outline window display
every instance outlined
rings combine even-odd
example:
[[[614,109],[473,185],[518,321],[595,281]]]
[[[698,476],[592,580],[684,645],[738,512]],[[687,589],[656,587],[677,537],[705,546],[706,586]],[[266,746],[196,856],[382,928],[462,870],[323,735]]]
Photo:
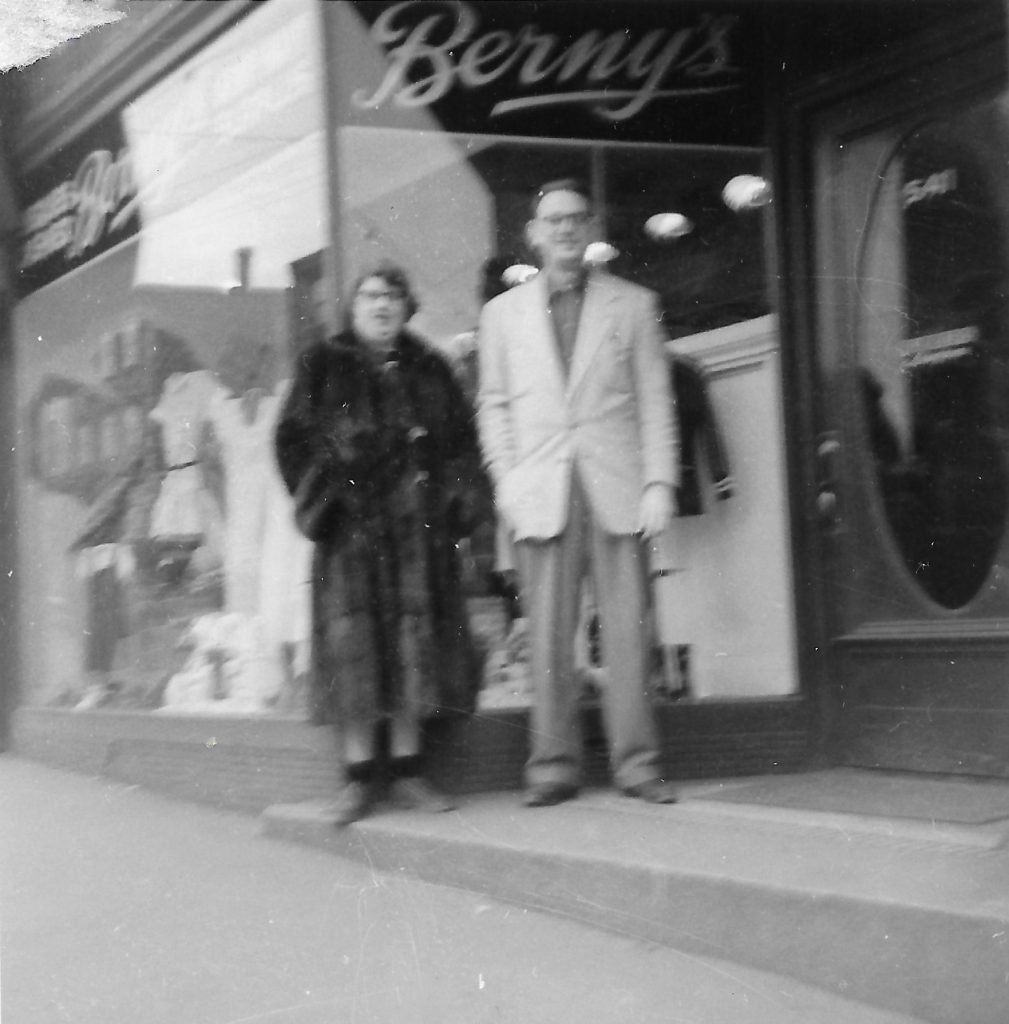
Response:
[[[536,273],[535,257],[526,240],[530,196],[542,182],[573,177],[587,182],[594,198],[597,232],[586,257],[659,293],[664,332],[673,341],[741,323],[762,324],[772,307],[764,258],[767,219],[760,213],[770,200],[759,113],[760,89],[747,67],[749,37],[743,11],[713,21],[684,15],[684,24],[657,23],[649,5],[598,5],[591,32],[569,5],[340,4],[333,12],[349,58],[337,67],[339,122],[332,146],[340,197],[337,261],[346,284],[359,266],[388,255],[407,268],[422,298],[416,328],[457,362],[471,392],[475,390],[479,342],[475,329],[482,303]],[[486,709],[528,705],[526,623],[507,588],[515,573],[506,536],[498,536],[476,538],[477,565],[489,565],[503,615],[485,635],[490,648],[480,704]],[[695,686],[693,693],[716,692],[729,659],[709,648],[709,638],[686,626],[678,609],[675,623],[658,626],[705,648],[697,662],[716,683]],[[730,683],[728,692],[791,691],[795,677],[772,658],[766,671]],[[578,661],[584,673],[586,695],[598,694],[589,634],[593,604],[588,594]],[[747,653],[739,663],[753,665],[747,644],[765,644],[750,624],[736,630]],[[753,430],[747,442],[762,445],[762,430]],[[734,578],[750,572],[742,562],[731,569]],[[663,60],[678,46],[683,62]],[[647,66],[651,73],[647,84],[634,74]],[[777,535],[779,527],[765,522],[759,530]],[[684,118],[687,95],[693,116]],[[714,119],[697,116],[706,107]]]
[[[293,301],[304,288],[304,266],[319,263],[328,239],[319,10],[311,0],[262,5],[59,157],[31,183],[42,192],[27,211],[21,257],[22,299],[16,321],[21,412],[21,555],[27,701],[75,707],[145,708],[174,713],[303,714],[299,699],[308,657],[311,546],[294,528],[291,505],[273,460],[272,433],[290,378],[291,353],[320,328],[317,309]]]

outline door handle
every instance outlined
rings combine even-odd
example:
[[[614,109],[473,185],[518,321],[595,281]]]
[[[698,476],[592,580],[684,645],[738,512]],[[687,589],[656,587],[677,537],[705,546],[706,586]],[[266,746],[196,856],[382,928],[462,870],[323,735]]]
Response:
[[[841,466],[842,448],[839,431],[827,431],[819,435],[816,449],[817,469],[816,512],[821,527],[824,531],[832,533],[839,531],[841,524],[839,489]]]

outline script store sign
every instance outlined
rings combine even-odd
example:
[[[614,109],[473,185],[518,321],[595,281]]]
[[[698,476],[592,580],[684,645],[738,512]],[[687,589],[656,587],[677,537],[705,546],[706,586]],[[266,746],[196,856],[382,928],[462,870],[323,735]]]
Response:
[[[32,174],[22,187],[29,200],[22,215],[19,255],[19,283],[23,295],[55,279],[137,232],[139,228],[137,189],[129,150],[117,115],[107,119],[82,138],[64,149],[54,161]]]
[[[384,111],[432,110],[449,130],[568,136],[573,134],[695,143],[757,143],[761,127],[758,63],[759,26],[745,9],[669,3],[474,3],[411,0],[392,4],[358,3],[353,6],[368,24],[370,41],[385,56],[382,76],[351,90],[349,117]]]

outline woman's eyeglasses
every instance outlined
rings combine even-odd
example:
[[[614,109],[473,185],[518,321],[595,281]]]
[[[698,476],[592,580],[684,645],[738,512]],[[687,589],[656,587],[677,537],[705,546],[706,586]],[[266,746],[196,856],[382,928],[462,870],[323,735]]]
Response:
[[[405,296],[402,291],[391,289],[387,290],[367,289],[361,289],[357,292],[357,296],[367,301],[375,302],[385,300],[392,302],[399,302],[404,300]]]

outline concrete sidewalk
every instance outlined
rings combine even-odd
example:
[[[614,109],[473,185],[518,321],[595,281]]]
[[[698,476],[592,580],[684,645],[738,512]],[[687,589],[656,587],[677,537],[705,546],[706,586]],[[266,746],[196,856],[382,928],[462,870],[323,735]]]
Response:
[[[5,755],[0,758],[0,949],[3,1024],[554,1024],[916,1024],[915,1018],[874,1008],[789,978],[626,936],[468,891],[417,881],[409,871],[387,871],[258,834],[257,817],[177,800],[106,778],[67,773]]]
[[[648,807],[608,791],[588,792],[569,804],[537,810],[521,808],[517,793],[469,798],[456,813],[435,816],[385,811],[343,830],[335,828],[322,803],[270,807],[260,819],[267,834],[311,844],[377,869],[471,890],[689,952],[777,972],[878,1007],[944,1024],[1005,1024],[1009,1000],[1009,783],[837,771],[683,786],[681,803],[672,807]]]

